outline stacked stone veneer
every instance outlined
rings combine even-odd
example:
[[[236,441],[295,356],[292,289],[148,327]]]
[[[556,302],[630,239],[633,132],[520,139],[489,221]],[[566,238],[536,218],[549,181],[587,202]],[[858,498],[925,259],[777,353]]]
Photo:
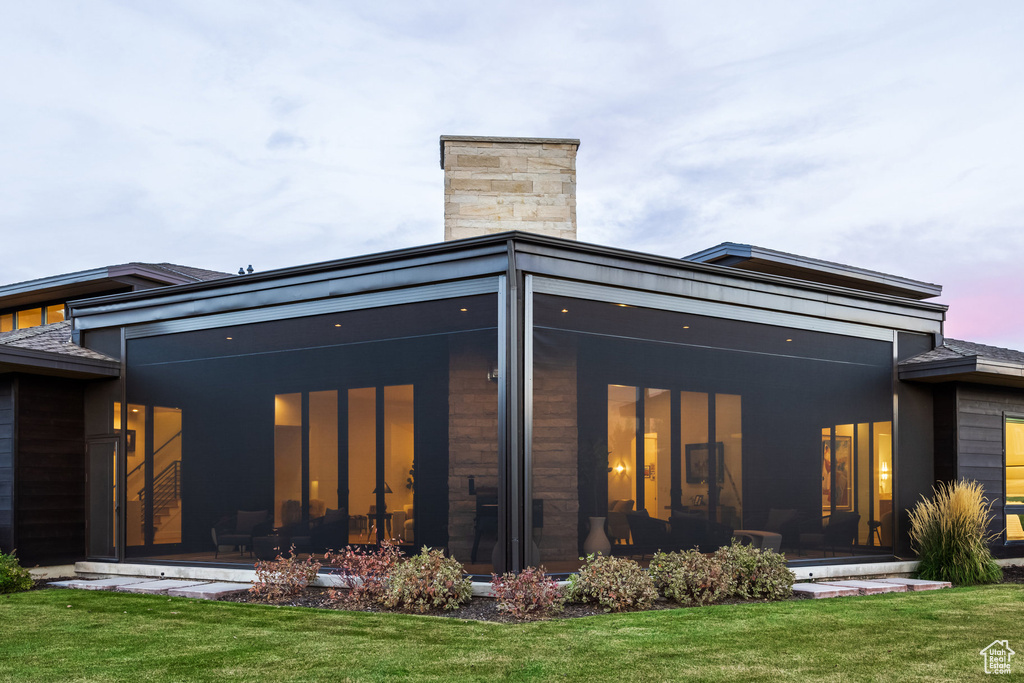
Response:
[[[533,497],[544,500],[544,526],[540,530],[539,558],[530,558],[530,564],[562,562],[576,560],[579,554],[578,431],[577,406],[577,376],[576,349],[571,346],[552,350],[536,360],[534,367],[533,390],[532,486]],[[549,569],[558,566],[549,564]]]
[[[532,481],[533,497],[544,501],[544,525],[538,530],[540,557],[532,552],[527,562],[535,565],[543,561],[572,561],[578,557],[579,509],[577,482],[577,401],[575,348],[559,350],[558,356],[537,364],[534,371],[533,474]],[[449,548],[452,555],[464,563],[469,563],[475,530],[476,497],[469,495],[468,478],[474,477],[477,489],[498,489],[498,401],[497,384],[486,379],[496,360],[479,351],[480,345],[467,336],[454,338],[450,348],[449,386]],[[489,564],[496,538],[491,533],[482,538],[476,564]]]
[[[441,165],[445,172],[445,241],[513,230],[521,230],[576,240],[576,155],[580,140],[567,139],[441,136]]]
[[[449,549],[452,555],[463,563],[469,563],[475,530],[476,497],[469,495],[469,477],[474,477],[476,488],[498,488],[498,384],[486,378],[497,359],[480,352],[480,345],[469,335],[459,335],[452,338],[450,349],[449,373]],[[493,534],[482,539],[477,558],[477,563],[489,564],[495,540]]]

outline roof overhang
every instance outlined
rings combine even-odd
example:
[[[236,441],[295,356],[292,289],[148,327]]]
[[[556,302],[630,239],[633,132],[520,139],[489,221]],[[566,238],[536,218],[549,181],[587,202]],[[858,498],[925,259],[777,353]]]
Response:
[[[185,276],[162,269],[154,269],[145,264],[134,263],[99,268],[37,279],[8,285],[0,286],[0,308],[15,308],[45,303],[50,301],[79,299],[99,295],[142,290],[169,285],[187,284],[196,281]]]
[[[57,376],[82,379],[91,379],[114,378],[120,376],[120,365],[119,361],[77,357],[56,353],[27,349],[6,345],[0,345],[0,374],[15,373]]]
[[[964,382],[1024,388],[1024,363],[975,356],[952,359],[937,360],[930,362],[908,364],[899,367],[899,380],[933,383]]]
[[[461,282],[472,279],[503,276],[514,270],[529,275],[597,284],[802,316],[808,319],[835,320],[887,329],[932,334],[940,333],[946,305],[760,273],[522,232],[507,232],[237,277],[69,302],[75,331],[138,325],[251,311],[262,316],[275,308],[428,285]]]
[[[943,288],[939,285],[846,265],[750,245],[726,242],[688,256],[683,260],[727,266],[738,269],[771,274],[808,281],[895,296],[921,300],[939,296]]]

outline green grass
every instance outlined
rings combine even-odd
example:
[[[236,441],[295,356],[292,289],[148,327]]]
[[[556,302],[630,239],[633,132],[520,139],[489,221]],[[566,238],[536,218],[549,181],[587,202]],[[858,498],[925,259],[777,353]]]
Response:
[[[405,678],[424,680],[711,680],[726,681],[749,680],[986,680],[979,651],[995,639],[1009,639],[1011,648],[1024,653],[1024,586],[1003,584],[925,593],[682,609],[525,624],[499,624],[406,615],[354,613],[53,589],[0,596],[0,680],[22,681],[389,680]],[[1024,654],[1013,669],[1024,674]]]

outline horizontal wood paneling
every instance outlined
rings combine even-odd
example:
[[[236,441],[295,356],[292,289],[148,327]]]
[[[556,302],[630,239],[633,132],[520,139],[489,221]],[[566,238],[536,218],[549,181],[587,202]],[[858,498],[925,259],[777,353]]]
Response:
[[[13,510],[14,498],[13,494],[14,484],[14,416],[13,379],[11,375],[2,375],[0,379],[0,551],[9,552],[14,548],[14,514]]]
[[[15,476],[18,504],[15,520],[15,533],[20,555],[25,561],[40,562],[83,558],[85,546],[85,474],[83,385],[79,382],[57,378],[35,377],[21,377],[18,384],[17,409],[18,456]]]
[[[996,544],[1001,546],[1004,521],[1004,460],[1003,427],[1004,413],[1024,414],[1024,391],[995,387],[986,387],[978,385],[959,385],[958,390],[958,404],[957,417],[959,434],[957,461],[959,477],[980,482],[993,506],[994,517],[989,531],[1000,533]]]

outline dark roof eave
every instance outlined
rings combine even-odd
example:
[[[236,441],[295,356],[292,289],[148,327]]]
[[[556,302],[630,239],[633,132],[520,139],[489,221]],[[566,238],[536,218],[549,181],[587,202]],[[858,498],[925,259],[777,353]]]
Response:
[[[17,373],[52,375],[86,379],[115,378],[120,376],[120,365],[119,361],[77,357],[56,353],[27,349],[0,344],[0,373],[19,372]]]
[[[766,264],[771,267],[803,271],[829,277],[861,283],[849,285],[854,289],[864,285],[864,290],[920,300],[942,295],[942,287],[936,284],[826,260],[764,248],[753,245],[726,242],[684,257],[683,260],[720,265],[742,269],[741,263]],[[795,278],[800,279],[799,275],[789,275]],[[766,272],[755,268],[754,272]]]
[[[899,369],[899,380],[932,383],[969,382],[1014,387],[1024,387],[1024,363],[991,359],[976,356],[953,359],[947,359],[924,363],[902,364]]]
[[[170,286],[146,291],[131,292],[67,302],[72,310],[110,303],[130,302],[174,294],[213,289],[245,283],[253,283],[306,275],[340,269],[397,262],[413,258],[460,252],[487,247],[505,249],[508,244],[518,242],[546,245],[590,255],[611,257],[628,261],[652,263],[744,280],[762,282],[855,296],[860,299],[899,303],[926,310],[945,312],[949,306],[890,295],[876,293],[762,273],[650,254],[520,231],[510,231],[457,240],[351,257],[195,283]]]

